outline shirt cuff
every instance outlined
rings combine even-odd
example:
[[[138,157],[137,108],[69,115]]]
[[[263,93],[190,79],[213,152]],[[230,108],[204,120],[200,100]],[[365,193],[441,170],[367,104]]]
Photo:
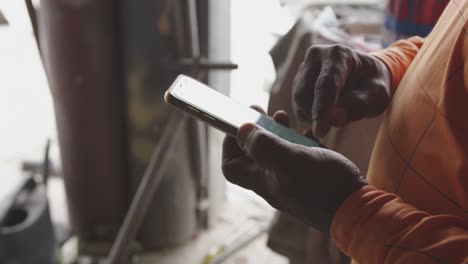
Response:
[[[370,54],[371,55],[375,57],[384,63],[389,71],[389,73],[391,77],[391,86],[392,96],[395,92],[398,86],[404,73],[394,73],[396,67],[394,62],[390,56],[383,50],[381,51],[377,51]]]
[[[331,236],[341,250],[354,259],[362,259],[363,255],[367,259],[373,259],[378,263],[381,252],[372,249],[372,245],[383,244],[386,238],[384,232],[381,234],[377,233],[371,234],[367,234],[374,231],[372,220],[379,211],[382,205],[395,198],[395,195],[389,194],[370,185],[366,185],[357,191],[351,194],[338,209],[332,221],[331,228]],[[379,229],[385,229],[381,225]]]

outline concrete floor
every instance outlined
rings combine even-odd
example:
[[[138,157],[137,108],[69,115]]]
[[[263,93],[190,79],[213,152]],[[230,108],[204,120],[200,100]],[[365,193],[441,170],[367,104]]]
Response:
[[[273,214],[274,210],[262,200],[252,193],[241,189],[230,184],[227,189],[227,199],[222,210],[216,219],[212,229],[203,233],[193,241],[179,248],[162,252],[140,256],[137,263],[144,264],[156,263],[160,264],[203,263],[206,256],[212,252],[215,252],[218,247],[227,243],[232,246],[242,240],[242,235],[255,233],[267,225]],[[259,263],[282,264],[288,263],[288,260],[272,251],[266,247],[266,234],[263,235],[222,263],[231,264],[254,264]]]

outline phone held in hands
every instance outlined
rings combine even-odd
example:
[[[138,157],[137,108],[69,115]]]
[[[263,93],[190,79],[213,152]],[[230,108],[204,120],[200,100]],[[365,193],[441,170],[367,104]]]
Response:
[[[185,112],[215,128],[225,133],[236,136],[238,129],[242,124],[249,123],[253,123],[290,142],[310,147],[319,147],[319,144],[311,139],[292,130],[274,121],[273,119],[237,102],[230,98],[216,91],[202,83],[185,75],[179,75],[172,85],[165,93],[165,101],[170,104],[175,106]]]

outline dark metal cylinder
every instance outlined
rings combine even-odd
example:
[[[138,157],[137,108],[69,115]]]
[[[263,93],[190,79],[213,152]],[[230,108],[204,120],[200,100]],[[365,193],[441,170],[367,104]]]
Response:
[[[80,236],[80,245],[91,245],[86,242],[112,240],[122,220],[129,202],[125,131],[123,90],[119,77],[119,54],[117,42],[117,31],[118,19],[116,2],[112,0],[42,0],[38,18],[42,54],[54,102],[61,156],[71,223],[75,232]]]

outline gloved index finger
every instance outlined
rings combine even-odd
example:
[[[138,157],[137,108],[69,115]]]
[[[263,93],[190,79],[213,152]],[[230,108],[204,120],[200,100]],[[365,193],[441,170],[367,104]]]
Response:
[[[322,137],[326,135],[331,127],[333,110],[337,107],[338,98],[348,78],[348,66],[343,62],[338,63],[329,63],[323,67],[317,80],[315,88],[314,101],[311,111],[312,113],[312,128],[315,136]]]
[[[314,97],[314,89],[317,78],[320,72],[321,66],[319,61],[313,61],[309,60],[302,63],[297,73],[293,82],[292,106],[294,113],[299,120],[311,121],[311,107],[313,103]]]

